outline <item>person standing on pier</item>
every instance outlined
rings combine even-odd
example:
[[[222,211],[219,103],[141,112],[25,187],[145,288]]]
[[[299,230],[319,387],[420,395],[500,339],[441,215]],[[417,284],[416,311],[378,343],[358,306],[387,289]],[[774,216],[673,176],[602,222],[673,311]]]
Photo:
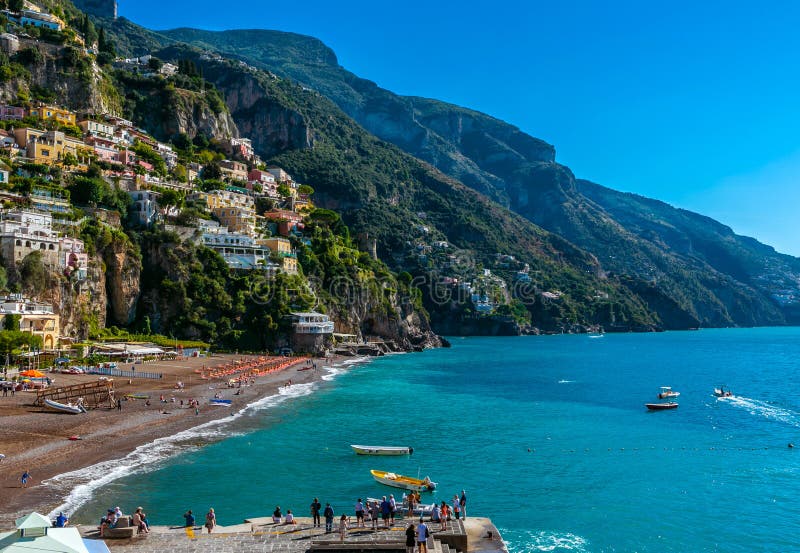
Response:
[[[461,510],[459,497],[455,494],[452,502],[453,506],[453,510],[455,517],[456,520],[459,520],[460,516],[460,512]]]
[[[343,542],[347,534],[348,526],[348,522],[347,517],[344,513],[340,519],[339,524],[340,542]]]
[[[332,527],[334,519],[334,511],[330,504],[331,503],[326,503],[326,507],[324,511],[324,515],[326,520],[326,533],[332,533]]]
[[[208,512],[205,517],[205,526],[209,534],[211,533],[213,529],[216,525],[216,516],[213,508],[210,508]]]
[[[370,513],[372,524],[372,529],[377,531],[378,525],[378,520],[380,513],[380,509],[379,505],[377,501],[373,501],[370,505],[369,510],[370,508]]]
[[[357,527],[365,527],[364,516],[364,506],[360,497],[357,501],[355,505],[355,512],[357,523]]]
[[[462,489],[460,500],[461,513],[462,519],[466,519],[466,505],[467,499],[466,497],[465,490]]]
[[[407,553],[414,553],[414,550],[416,542],[416,534],[415,525],[411,522],[406,530],[406,549]]]
[[[310,506],[311,513],[313,518],[313,524],[312,522],[313,527],[320,527],[320,512],[322,507],[317,497],[315,497],[312,502]]]
[[[385,527],[389,529],[389,521],[391,513],[391,507],[389,502],[385,496],[383,496],[381,504],[381,516]]]
[[[427,547],[428,531],[427,527],[424,522],[421,516],[417,528],[417,537],[418,553],[427,553]]]
[[[394,520],[397,507],[396,501],[393,495],[394,494],[391,494],[389,499],[390,509],[390,520],[392,527],[394,524]]]

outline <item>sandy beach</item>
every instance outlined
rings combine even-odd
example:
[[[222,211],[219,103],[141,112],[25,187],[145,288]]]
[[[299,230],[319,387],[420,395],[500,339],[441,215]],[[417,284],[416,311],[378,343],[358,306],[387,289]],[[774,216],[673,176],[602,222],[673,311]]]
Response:
[[[318,370],[297,370],[306,366],[308,358],[300,358],[288,367],[255,378],[255,383],[238,388],[228,388],[226,378],[203,380],[196,371],[202,368],[256,358],[242,355],[222,355],[206,358],[190,358],[137,365],[137,370],[163,373],[161,380],[114,378],[115,397],[123,398],[122,409],[95,409],[86,414],[76,415],[54,412],[50,408],[34,406],[35,392],[17,392],[14,397],[0,397],[0,453],[6,456],[0,462],[0,527],[12,526],[14,518],[34,510],[46,513],[60,504],[65,491],[41,483],[48,478],[109,460],[121,458],[139,446],[161,437],[170,436],[214,419],[221,419],[257,400],[275,394],[290,381],[297,384],[319,380],[324,373],[320,369],[333,363],[335,359],[315,359]],[[49,375],[55,379],[54,386],[64,386],[98,380],[96,375],[56,374]],[[217,393],[234,401],[230,408],[210,406],[210,400]],[[20,477],[26,469],[32,476],[26,489],[22,487]],[[126,394],[150,395],[148,406],[145,399],[125,399]],[[192,397],[199,401],[199,414],[187,404]],[[70,436],[79,436],[81,440],[70,440]],[[160,401],[161,394],[165,396],[166,404]],[[177,387],[178,381],[184,385],[182,389]]]

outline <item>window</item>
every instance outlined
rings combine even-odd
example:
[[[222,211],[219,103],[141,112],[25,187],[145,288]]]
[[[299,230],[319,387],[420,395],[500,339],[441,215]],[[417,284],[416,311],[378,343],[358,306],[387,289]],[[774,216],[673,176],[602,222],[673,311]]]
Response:
[[[25,246],[25,247],[29,248],[31,247],[31,243],[30,241],[26,241]]]
[[[50,157],[50,151],[46,149],[42,149],[41,151],[41,155],[44,157]]]
[[[40,245],[40,249],[42,250],[46,250],[46,244],[42,243]]]

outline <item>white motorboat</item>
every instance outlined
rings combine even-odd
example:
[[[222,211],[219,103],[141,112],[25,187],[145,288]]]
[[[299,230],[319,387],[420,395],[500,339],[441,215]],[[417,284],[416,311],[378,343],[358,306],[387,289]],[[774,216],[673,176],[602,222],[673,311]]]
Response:
[[[680,392],[674,391],[671,387],[667,386],[662,386],[658,395],[658,398],[661,399],[675,398],[680,396]]]
[[[390,456],[409,455],[413,453],[413,448],[409,447],[378,446],[352,445],[350,446],[358,455],[369,455]]]
[[[85,407],[80,403],[76,404],[68,403],[63,403],[57,402],[53,400],[45,399],[44,404],[49,407],[56,410],[72,414],[76,414],[85,413],[86,411]]]

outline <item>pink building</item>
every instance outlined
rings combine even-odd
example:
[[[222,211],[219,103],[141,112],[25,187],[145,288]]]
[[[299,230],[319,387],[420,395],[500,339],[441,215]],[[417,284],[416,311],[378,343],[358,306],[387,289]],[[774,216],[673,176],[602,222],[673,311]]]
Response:
[[[21,107],[2,105],[0,108],[0,120],[22,120],[25,116],[25,110]]]
[[[85,141],[86,144],[92,146],[99,159],[104,161],[116,163],[120,161],[120,153],[116,145],[113,141],[94,136],[90,136]]]
[[[119,162],[125,165],[131,165],[135,164],[136,160],[136,156],[134,152],[126,149],[119,152]]]

